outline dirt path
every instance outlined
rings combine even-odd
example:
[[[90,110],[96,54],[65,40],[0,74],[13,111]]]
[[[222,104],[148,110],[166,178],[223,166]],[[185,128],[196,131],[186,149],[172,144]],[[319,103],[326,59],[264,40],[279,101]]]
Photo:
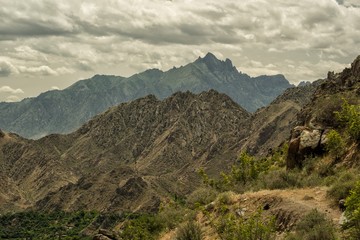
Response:
[[[329,220],[332,220],[335,226],[339,227],[339,220],[341,215],[341,211],[334,204],[331,200],[326,197],[327,187],[317,187],[315,188],[292,189],[282,190],[264,190],[256,192],[250,192],[239,195],[234,195],[232,203],[229,208],[233,211],[242,210],[247,214],[250,214],[260,208],[266,206],[269,208],[263,213],[271,215],[276,217],[280,223],[280,230],[286,230],[291,229],[299,220],[313,209],[316,209],[320,212],[325,214]],[[211,225],[206,217],[205,218],[200,212],[197,217],[198,221],[202,228],[206,240],[220,239],[216,234],[215,230],[211,228]],[[163,240],[170,240],[175,239],[176,229],[164,234],[160,239]],[[276,239],[282,239],[283,235],[278,235]]]

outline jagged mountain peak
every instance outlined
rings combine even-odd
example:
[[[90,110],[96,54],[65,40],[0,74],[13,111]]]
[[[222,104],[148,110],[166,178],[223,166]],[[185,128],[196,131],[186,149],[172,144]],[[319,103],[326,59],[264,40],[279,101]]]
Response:
[[[152,69],[139,73],[127,78],[118,76],[106,75],[96,75],[89,79],[78,81],[68,88],[58,91],[50,91],[35,98],[31,98],[20,103],[0,103],[0,128],[10,132],[15,132],[25,137],[37,139],[52,133],[68,133],[75,130],[94,116],[113,106],[152,94],[159,99],[164,99],[179,91],[189,91],[197,93],[214,89],[229,96],[237,103],[249,111],[253,111],[269,103],[283,91],[291,86],[283,77],[278,80],[279,76],[262,76],[254,79],[243,73],[239,73],[230,60],[219,60],[213,53],[209,53],[203,57],[182,67],[169,70],[164,72],[158,69]]]
[[[199,57],[197,61],[194,62],[197,63],[205,63],[209,70],[214,71],[233,71],[235,70],[237,72],[236,68],[233,65],[231,60],[227,58],[225,61],[221,60],[218,59],[213,53],[209,52],[203,58]]]

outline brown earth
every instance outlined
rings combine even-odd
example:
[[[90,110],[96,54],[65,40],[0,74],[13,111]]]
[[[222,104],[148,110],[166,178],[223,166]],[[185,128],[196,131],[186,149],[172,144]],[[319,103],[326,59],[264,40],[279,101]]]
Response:
[[[282,190],[264,190],[256,192],[250,192],[239,195],[232,195],[232,204],[229,204],[230,210],[235,213],[240,210],[244,211],[244,216],[253,214],[258,208],[262,208],[266,205],[270,206],[268,210],[264,210],[264,214],[276,217],[277,227],[279,231],[276,239],[283,239],[285,235],[285,231],[291,231],[298,221],[302,219],[306,214],[315,209],[326,215],[327,219],[331,220],[338,229],[340,227],[339,222],[342,213],[334,203],[326,197],[327,187],[317,187],[315,188],[292,189]],[[207,216],[198,212],[197,221],[199,223],[204,234],[204,240],[210,240],[221,239],[212,225]],[[159,238],[162,240],[168,240],[173,239],[176,235],[176,229],[172,231],[164,234]],[[214,214],[216,219],[216,208],[209,214]]]

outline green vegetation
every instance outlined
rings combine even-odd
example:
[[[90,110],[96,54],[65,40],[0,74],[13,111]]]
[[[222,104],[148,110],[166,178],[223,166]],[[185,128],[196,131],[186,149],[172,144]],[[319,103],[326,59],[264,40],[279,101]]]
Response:
[[[352,139],[356,141],[360,141],[360,105],[353,105],[349,104],[345,99],[340,112],[335,112],[336,116],[337,119],[346,130]]]
[[[66,239],[91,239],[82,235],[81,231],[94,221],[98,217],[98,213],[93,211],[89,212],[81,211],[71,213],[61,212],[44,213],[40,212],[28,211],[30,212],[22,212],[14,214],[7,214],[0,217],[0,239],[53,239],[57,238]]]
[[[270,169],[272,167],[283,164],[283,151],[281,155],[278,151],[272,156],[268,158],[264,158],[258,159],[252,156],[245,152],[242,152],[239,157],[236,163],[232,167],[230,172],[228,173],[221,172],[221,179],[217,179],[219,180],[209,178],[203,169],[200,169],[199,172],[205,184],[219,191],[234,190],[240,191],[243,190],[257,180],[261,174],[267,173]]]
[[[215,200],[216,197],[218,193],[217,191],[211,188],[207,187],[202,187],[196,190],[188,196],[186,202],[188,207],[192,209],[196,209],[197,208],[205,205],[210,203]]]
[[[358,173],[353,170],[346,171],[342,171],[340,170],[339,172],[328,179],[328,181],[332,182],[328,185],[332,185],[331,186],[328,191],[327,195],[335,200],[334,202],[337,203],[340,199],[344,199],[348,197],[352,188],[354,187],[357,180],[359,180],[359,176]]]
[[[129,239],[135,240],[146,239],[150,240],[155,238],[164,228],[164,224],[159,218],[154,215],[148,214],[143,214],[139,216],[126,222],[120,234],[121,239]]]
[[[291,234],[287,237],[287,240],[336,240],[335,229],[331,222],[327,220],[325,215],[319,212],[315,209],[314,209],[304,217],[296,226],[295,233]]]
[[[360,181],[358,181],[350,192],[350,195],[346,198],[346,202],[345,203],[346,209],[345,214],[348,220],[345,224],[344,228],[349,230],[351,234],[350,235],[352,239],[360,239]]]
[[[201,229],[199,225],[193,221],[190,221],[183,226],[181,226],[177,232],[175,240],[199,240],[203,239],[203,235]]]
[[[227,213],[220,218],[216,224],[218,233],[219,233],[222,239],[231,239],[254,240],[258,239],[267,240],[274,239],[275,229],[275,220],[272,218],[268,218],[264,217],[261,210],[258,211],[249,216],[245,217],[238,216],[231,212]]]
[[[151,214],[147,213],[141,213],[129,215],[123,222],[124,223],[120,230],[119,235],[121,239],[126,240],[146,240],[157,239],[160,233],[167,230],[171,230],[178,226],[182,222],[187,220],[193,218],[193,211],[187,208],[181,203],[173,201],[161,207],[158,213]]]
[[[343,139],[339,133],[335,130],[331,130],[327,135],[326,149],[329,153],[329,154],[333,156],[337,159],[343,155],[345,150],[345,143]]]

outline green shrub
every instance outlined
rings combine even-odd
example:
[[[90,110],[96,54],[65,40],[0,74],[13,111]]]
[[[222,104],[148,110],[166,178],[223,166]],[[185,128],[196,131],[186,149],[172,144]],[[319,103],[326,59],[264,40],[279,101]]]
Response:
[[[348,229],[350,229],[352,239],[360,239],[360,181],[358,181],[350,192],[350,195],[346,198],[346,202],[345,203],[346,209],[345,214],[348,220],[344,227]]]
[[[193,221],[190,221],[185,225],[179,228],[176,235],[176,240],[199,240],[203,239],[203,236],[202,231],[199,225]]]
[[[328,196],[334,199],[336,203],[341,199],[345,199],[349,195],[351,190],[354,186],[358,178],[358,175],[352,171],[346,171],[339,174],[340,175],[333,178],[335,179],[327,193]]]
[[[325,147],[326,149],[329,153],[331,155],[337,159],[343,155],[345,150],[345,143],[340,134],[335,130],[331,130],[326,136],[327,137],[327,141]]]
[[[170,229],[174,229],[178,224],[184,220],[185,216],[187,216],[191,215],[191,211],[183,206],[178,205],[174,205],[176,206],[170,205],[166,206],[162,207],[162,208],[157,215],[157,217],[161,222],[164,227],[165,228]]]
[[[199,206],[203,206],[210,203],[210,202],[214,201],[217,195],[217,191],[214,190],[214,189],[207,187],[205,188],[200,188],[196,190],[188,196],[187,201],[187,205],[191,208],[193,209],[199,207]]]
[[[287,240],[303,239],[304,240],[332,240],[336,239],[335,229],[332,223],[326,219],[326,215],[321,213],[314,209],[304,217],[296,226],[294,234],[290,234],[287,238]]]
[[[124,225],[120,234],[121,239],[142,240],[142,239],[147,240],[155,239],[158,234],[164,229],[164,225],[162,221],[156,216],[148,214],[143,214],[138,216],[137,216],[133,219],[128,220]]]
[[[269,189],[283,189],[296,187],[300,187],[302,186],[300,173],[297,169],[289,171],[288,171],[284,168],[279,169],[273,170],[261,175],[260,179],[259,177],[259,182],[260,188]]]
[[[269,219],[264,217],[261,210],[260,210],[245,218],[237,216],[233,213],[228,213],[220,218],[217,226],[217,230],[222,239],[231,239],[254,240],[258,239],[267,240],[274,239],[275,227],[275,222],[273,218]]]
[[[342,110],[338,112],[335,112],[337,120],[345,127],[351,138],[355,140],[356,141],[360,141],[360,105],[351,105],[346,101],[344,99],[344,102],[342,106]]]

